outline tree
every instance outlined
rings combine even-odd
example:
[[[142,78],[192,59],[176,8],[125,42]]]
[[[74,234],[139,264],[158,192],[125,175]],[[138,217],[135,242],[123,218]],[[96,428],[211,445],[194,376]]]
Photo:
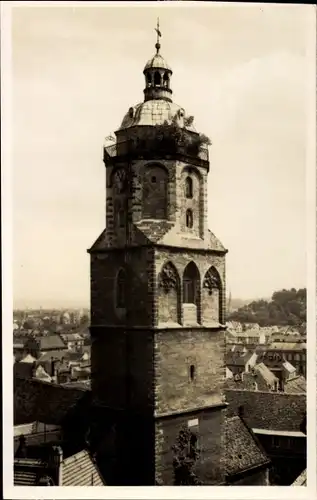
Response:
[[[201,484],[196,475],[195,470],[195,465],[199,455],[199,451],[197,445],[197,436],[187,428],[183,428],[179,434],[176,443],[173,447],[174,457],[173,461],[174,475],[174,485],[197,485]]]
[[[276,325],[281,326],[286,325],[300,327],[306,320],[306,289],[298,289],[293,288],[289,290],[283,289],[273,293],[271,301],[260,300],[254,301],[233,312],[229,317],[230,320],[237,321],[244,323],[257,323],[261,326],[265,326]]]

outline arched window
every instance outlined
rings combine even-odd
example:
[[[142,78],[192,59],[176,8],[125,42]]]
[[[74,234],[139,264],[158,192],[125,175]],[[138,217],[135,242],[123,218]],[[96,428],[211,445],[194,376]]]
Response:
[[[147,73],[146,78],[147,85],[149,88],[152,84],[152,75],[149,73]]]
[[[206,273],[203,282],[203,288],[208,290],[209,295],[212,295],[214,290],[220,290],[221,288],[221,283],[219,274],[217,270],[212,266]]]
[[[192,382],[195,378],[195,367],[194,365],[190,365],[190,379]]]
[[[154,85],[156,86],[160,86],[161,84],[161,76],[159,72],[157,70],[154,74]]]
[[[163,83],[164,87],[170,88],[169,87],[169,77],[168,72],[165,72],[163,78]]]
[[[198,299],[199,285],[200,278],[198,269],[194,262],[190,262],[186,267],[184,272],[183,279],[183,302],[186,303],[197,304]]]
[[[192,228],[193,226],[193,214],[191,209],[188,209],[186,212],[186,227],[188,228]]]
[[[187,177],[185,181],[185,194],[186,198],[190,198],[189,199],[193,198],[193,182],[191,177]]]
[[[126,304],[126,274],[125,272],[122,268],[117,275],[116,288],[116,307],[119,308],[125,308]]]

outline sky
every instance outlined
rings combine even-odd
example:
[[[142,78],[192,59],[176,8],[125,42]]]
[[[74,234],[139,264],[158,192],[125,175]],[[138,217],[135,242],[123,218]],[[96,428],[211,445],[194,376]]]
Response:
[[[229,251],[227,255],[227,290],[236,298],[270,297],[276,289],[306,286],[305,184],[308,128],[307,79],[309,39],[307,33],[311,7],[301,5],[219,4],[191,7],[179,2],[153,2],[151,6],[94,6],[16,7],[12,8],[12,141],[13,231],[13,291],[15,307],[56,306],[89,306],[90,265],[87,250],[105,227],[105,171],[102,159],[103,139],[117,129],[129,107],[143,101],[144,65],[154,54],[156,19],[160,17],[162,54],[174,71],[171,82],[174,101],[195,117],[195,128],[211,138],[208,190],[208,225]]]

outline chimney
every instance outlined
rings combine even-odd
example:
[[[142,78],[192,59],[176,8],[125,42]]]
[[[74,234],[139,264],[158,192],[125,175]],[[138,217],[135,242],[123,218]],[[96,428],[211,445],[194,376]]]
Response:
[[[57,486],[62,486],[62,471],[63,453],[62,448],[59,446],[53,446],[52,449],[52,465],[56,471],[56,476]]]
[[[27,450],[26,439],[24,435],[21,435],[19,439],[19,446],[16,453],[16,458],[27,458]]]

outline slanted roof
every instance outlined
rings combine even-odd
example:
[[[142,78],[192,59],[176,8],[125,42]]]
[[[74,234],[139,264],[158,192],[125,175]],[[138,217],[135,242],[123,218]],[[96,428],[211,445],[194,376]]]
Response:
[[[254,366],[254,371],[262,377],[267,384],[272,386],[276,382],[278,382],[278,379],[274,374],[263,362],[260,363]]]
[[[286,361],[284,361],[283,364],[283,368],[289,373],[293,373],[297,370],[296,369],[290,362]]]
[[[36,358],[29,354],[28,353],[25,357],[20,360],[20,362],[26,363],[30,363],[33,364],[36,360]]]
[[[292,486],[306,486],[307,484],[307,469],[305,469],[297,478],[292,484]]]
[[[43,336],[38,339],[39,345],[40,350],[45,351],[45,350],[60,349],[66,349],[66,346],[62,339],[60,335],[55,334],[51,335]]]
[[[223,466],[226,474],[228,476],[240,473],[252,468],[253,469],[270,463],[270,461],[263,450],[261,448],[252,432],[238,415],[230,418],[225,418],[224,445],[222,459]]]
[[[253,353],[249,351],[242,353],[239,350],[238,352],[234,351],[230,351],[226,353],[226,365],[245,366],[245,365],[249,360],[252,357]]]
[[[35,379],[26,379],[16,376],[14,380],[14,425],[18,425],[28,423],[34,421],[40,421],[47,424],[55,424],[60,425],[72,410],[86,398],[89,398],[91,391],[70,387],[66,387]]]
[[[239,407],[242,406],[244,410],[244,417],[248,425],[252,428],[265,429],[272,430],[299,431],[305,415],[306,409],[306,394],[291,394],[276,392],[253,391],[225,389],[226,400],[229,405],[227,411],[228,416],[233,416],[239,414]]]
[[[51,350],[40,355],[39,359],[38,357],[38,362],[42,363],[43,362],[51,361],[53,357],[53,360],[59,360],[59,361],[68,356],[68,352],[65,350],[66,351],[60,350]]]
[[[62,486],[104,486],[105,484],[96,464],[94,463],[87,450],[83,450],[78,453],[67,458],[62,463]]]
[[[72,332],[72,333],[61,334],[61,336],[64,341],[64,342],[68,342],[84,340],[82,335],[81,334],[76,332]]]
[[[189,248],[205,250],[212,250],[223,253],[228,252],[218,238],[208,229],[208,235],[205,240],[197,237],[183,235],[178,232],[172,222],[160,220],[143,220],[131,226],[131,246],[148,245],[163,245]],[[108,233],[105,229],[100,235],[88,251],[90,253],[102,251],[111,247],[111,240]],[[124,242],[117,242],[117,248],[124,247]]]
[[[306,349],[306,343],[302,342],[272,342],[268,348],[270,350],[292,351],[302,351]]]
[[[255,337],[259,338],[260,336],[260,331],[257,329],[247,329],[249,330],[242,331],[237,333],[237,336],[240,337],[248,338],[251,337]]]
[[[23,470],[14,468],[14,485],[19,486],[36,486],[37,484],[38,476],[38,472],[37,471],[30,468],[26,470],[22,469]]]
[[[284,391],[287,393],[291,394],[306,393],[307,387],[306,379],[302,376],[298,376],[285,382],[284,385]]]

